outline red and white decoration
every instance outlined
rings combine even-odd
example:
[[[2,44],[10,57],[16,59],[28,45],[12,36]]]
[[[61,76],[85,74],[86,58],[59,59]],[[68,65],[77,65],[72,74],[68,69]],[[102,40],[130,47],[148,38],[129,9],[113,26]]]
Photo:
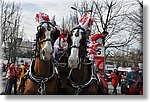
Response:
[[[89,47],[88,52],[88,56],[93,59],[95,64],[97,68],[100,68],[103,72],[104,70],[104,52],[105,50],[103,46],[102,48],[102,35],[100,34],[95,34],[91,36],[91,38],[92,42],[88,45]]]
[[[96,67],[100,69],[104,72],[104,56],[94,56],[94,59]]]
[[[90,14],[86,13],[85,13],[83,17],[79,20],[79,25],[80,25],[86,30],[92,26],[94,20],[91,16]]]
[[[40,12],[38,13],[40,14],[36,14],[36,18],[35,18],[38,23],[40,23],[44,21],[50,21],[49,17],[50,16],[44,13]]]

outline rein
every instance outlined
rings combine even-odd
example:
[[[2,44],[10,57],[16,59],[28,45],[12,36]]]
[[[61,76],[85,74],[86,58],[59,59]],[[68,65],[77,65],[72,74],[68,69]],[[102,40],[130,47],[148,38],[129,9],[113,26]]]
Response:
[[[79,84],[72,79],[71,76],[71,75],[73,71],[73,69],[71,69],[67,78],[68,82],[70,86],[76,89],[75,94],[77,95],[81,92],[82,92],[83,89],[88,87],[94,83],[96,80],[97,82],[97,79],[95,75],[93,66],[90,67],[91,72],[89,80],[81,84]],[[82,63],[82,59],[83,60],[86,58],[86,50],[85,49],[87,48],[80,46],[73,45],[69,47],[72,48],[76,48],[82,51],[81,53],[83,53],[79,55],[79,57],[80,61],[79,59],[78,69],[80,70],[83,64],[84,65],[91,65],[94,63],[85,63],[84,60]],[[74,35],[77,36],[78,36],[80,28],[83,32],[84,31],[86,30],[84,29],[80,26],[73,28],[72,31],[76,29],[78,29],[77,34]],[[83,36],[82,34],[82,38],[85,38]],[[85,43],[87,42],[83,42],[81,43]],[[82,39],[83,41],[85,40],[83,39]]]
[[[46,77],[39,77],[34,74],[34,70],[32,69],[34,69],[35,59],[37,57],[39,57],[39,60],[42,60],[40,54],[41,56],[42,52],[40,44],[41,43],[48,41],[51,41],[52,43],[52,39],[46,38],[48,39],[44,39],[40,41],[39,40],[39,33],[42,33],[39,31],[36,35],[36,47],[34,51],[35,51],[35,56],[33,56],[34,60],[32,60],[32,62],[29,68],[28,73],[29,79],[35,83],[39,84],[38,85],[38,93],[42,95],[45,94],[46,94],[46,82],[50,81],[48,80],[53,80],[55,77],[56,72],[55,67],[53,62],[54,62],[53,56],[49,61],[51,61],[52,65],[52,70],[50,70],[49,75]],[[53,26],[55,26],[50,22],[44,21],[46,22],[41,22],[39,26],[37,27],[41,27],[42,25],[42,24],[46,23],[48,24],[48,28],[47,29],[51,28],[50,27],[49,24]]]
[[[39,26],[37,28],[38,32],[36,34],[36,41],[35,39],[36,43],[36,47],[34,51],[35,51],[35,56],[32,57],[35,58],[39,56],[40,61],[41,60],[41,56],[40,56],[42,53],[40,44],[47,41],[53,42],[54,41],[50,38],[48,38],[40,40],[39,41],[41,30],[42,25],[45,23],[47,24],[47,30],[51,31],[49,30],[51,29],[50,24],[53,28],[54,26],[51,22],[47,21],[43,21],[45,22],[41,22]],[[36,52],[37,50],[37,54]]]
[[[54,61],[58,61],[57,62],[61,60],[64,55],[65,55],[68,50],[67,48],[66,50],[64,50],[62,54],[59,58],[60,59],[56,60]]]

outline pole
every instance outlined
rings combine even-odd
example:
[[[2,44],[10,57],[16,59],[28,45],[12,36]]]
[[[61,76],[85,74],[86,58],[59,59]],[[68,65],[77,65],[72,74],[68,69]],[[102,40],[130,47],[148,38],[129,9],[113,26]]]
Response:
[[[107,31],[103,31],[102,34],[102,39],[104,50],[104,70],[105,72],[105,68],[106,58],[106,48],[105,43],[105,39],[108,34],[108,32]]]

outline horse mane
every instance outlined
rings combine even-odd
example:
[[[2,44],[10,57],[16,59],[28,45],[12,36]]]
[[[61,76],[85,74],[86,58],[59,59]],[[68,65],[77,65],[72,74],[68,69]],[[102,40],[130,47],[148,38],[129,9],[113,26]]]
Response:
[[[87,55],[87,43],[86,39],[87,41],[85,32],[81,32],[82,38],[80,41],[80,45],[81,49],[79,53],[79,54],[83,56],[81,56],[82,58],[83,61],[84,59]]]

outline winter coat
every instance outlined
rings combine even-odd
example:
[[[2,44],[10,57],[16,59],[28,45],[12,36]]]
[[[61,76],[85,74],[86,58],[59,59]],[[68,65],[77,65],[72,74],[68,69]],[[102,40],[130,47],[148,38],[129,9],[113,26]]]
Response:
[[[15,68],[15,65],[13,64],[12,63],[8,69],[9,73],[8,79],[15,78],[16,78],[18,72],[17,71]]]
[[[113,79],[112,80],[111,83],[113,87],[117,87],[118,83],[118,76],[114,73],[109,76]]]
[[[60,49],[67,49],[68,45],[67,41],[67,37],[66,37],[62,34],[61,33],[59,38],[58,36],[58,39],[55,41],[54,46],[54,51],[56,54],[59,50]],[[63,47],[64,48],[59,47],[63,45],[67,45]]]

